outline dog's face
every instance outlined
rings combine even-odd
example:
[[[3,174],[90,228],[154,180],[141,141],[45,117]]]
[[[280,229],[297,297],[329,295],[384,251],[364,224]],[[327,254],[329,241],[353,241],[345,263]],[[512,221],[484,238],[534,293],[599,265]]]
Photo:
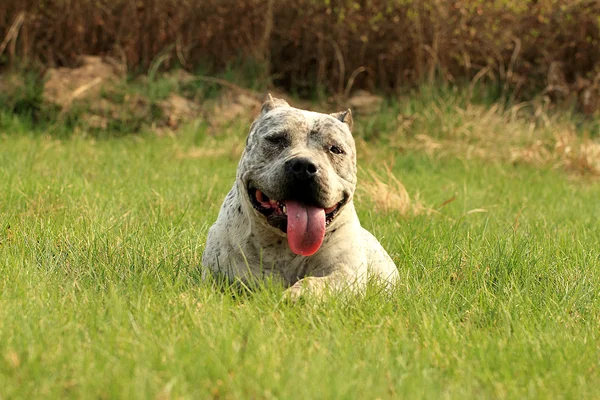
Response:
[[[309,255],[318,250],[327,227],[333,223],[344,207],[352,198],[356,184],[356,154],[355,143],[351,134],[352,118],[349,111],[328,115],[292,108],[284,101],[269,97],[262,107],[261,114],[251,127],[244,152],[238,168],[238,183],[243,191],[242,196],[253,208],[255,216],[267,226],[287,234],[291,250],[298,254]]]

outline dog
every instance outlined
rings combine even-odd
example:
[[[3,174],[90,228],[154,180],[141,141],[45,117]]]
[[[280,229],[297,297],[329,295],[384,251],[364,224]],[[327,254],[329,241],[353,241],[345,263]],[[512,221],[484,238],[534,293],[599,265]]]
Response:
[[[325,114],[293,108],[285,101],[268,95],[256,120],[252,123],[237,170],[235,183],[223,202],[217,220],[209,230],[201,264],[210,271],[248,284],[268,277],[286,286],[285,295],[293,299],[333,291],[355,290],[364,292],[369,276],[387,284],[392,284],[398,280],[398,271],[392,259],[373,235],[361,226],[352,201],[357,181],[356,148],[352,134],[353,120],[350,110],[332,114]]]

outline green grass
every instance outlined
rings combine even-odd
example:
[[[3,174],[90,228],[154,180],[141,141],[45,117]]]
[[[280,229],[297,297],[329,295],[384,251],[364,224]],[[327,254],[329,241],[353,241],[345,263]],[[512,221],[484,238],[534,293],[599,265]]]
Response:
[[[362,224],[375,233],[396,261],[402,280],[396,291],[388,295],[370,293],[365,299],[343,300],[333,298],[323,304],[287,304],[280,301],[282,288],[268,286],[252,294],[233,294],[201,281],[199,266],[206,234],[234,177],[242,129],[216,139],[191,126],[175,138],[146,135],[104,140],[74,137],[66,140],[24,133],[24,125],[6,123],[20,132],[0,131],[0,398],[299,398],[600,398],[600,183],[554,169],[447,155],[437,157],[419,150],[396,152],[393,145],[382,149],[374,142],[362,151],[361,167],[383,171],[377,160],[386,160],[414,199],[439,212],[404,215],[378,210],[364,193],[357,199]],[[208,150],[201,156],[187,151],[196,145]]]

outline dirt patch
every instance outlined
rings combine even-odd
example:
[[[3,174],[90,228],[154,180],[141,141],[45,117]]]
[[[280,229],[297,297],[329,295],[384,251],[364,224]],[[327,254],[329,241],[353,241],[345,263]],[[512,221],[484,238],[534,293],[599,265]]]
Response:
[[[177,129],[182,122],[188,121],[198,117],[200,110],[200,106],[196,103],[186,98],[176,94],[171,94],[168,98],[160,103],[159,106],[164,116],[164,119],[167,126],[172,129]]]
[[[136,132],[144,126],[151,126],[159,134],[173,134],[183,123],[196,119],[202,119],[207,123],[212,134],[217,135],[230,126],[237,124],[249,124],[258,115],[266,93],[261,93],[246,89],[218,78],[194,75],[181,69],[171,71],[156,79],[162,79],[170,85],[172,92],[165,98],[154,99],[142,94],[147,92],[146,88],[154,84],[145,76],[138,79],[137,85],[127,85],[124,80],[126,67],[112,59],[90,56],[82,56],[78,66],[74,68],[52,68],[46,72],[43,96],[44,103],[59,107],[63,114],[72,113],[83,124],[83,128]],[[195,82],[217,84],[220,88],[219,96],[213,99],[204,98]],[[310,104],[303,104],[284,93],[274,92],[273,96],[285,99],[296,107],[310,108]]]
[[[135,132],[145,126],[151,125],[159,129],[175,130],[184,122],[197,118],[202,111],[199,104],[178,94],[173,93],[163,100],[152,100],[140,93],[132,90],[124,82],[126,67],[112,59],[83,55],[77,68],[50,68],[45,75],[46,82],[44,86],[43,98],[45,103],[59,106],[64,114],[73,110],[79,120],[85,128],[100,130],[112,129]],[[173,71],[168,74],[167,79],[175,80],[178,85],[189,83],[194,79],[193,75],[183,71]]]
[[[128,94],[118,101],[112,101],[106,98],[90,99],[85,104],[85,109],[79,117],[80,119],[87,128],[98,129],[106,129],[119,127],[121,129],[128,127],[133,133],[141,128],[141,124],[155,120],[153,107],[150,101],[142,95],[136,94]]]
[[[209,123],[211,130],[214,134],[218,134],[220,130],[235,123],[240,121],[249,123],[259,114],[262,103],[259,98],[245,93],[238,93],[230,91],[220,96],[217,101],[207,105],[206,109],[210,111],[205,116]]]
[[[188,84],[197,80],[197,77],[183,69],[177,69],[167,72],[165,75],[166,78],[172,80],[176,81],[181,84]]]
[[[74,68],[51,68],[46,72],[43,98],[45,102],[57,105],[64,109],[70,107],[75,100],[98,98],[100,96],[102,89],[109,85],[113,85],[123,79],[125,75],[125,67],[110,59],[105,59],[95,56],[82,56],[78,67]]]

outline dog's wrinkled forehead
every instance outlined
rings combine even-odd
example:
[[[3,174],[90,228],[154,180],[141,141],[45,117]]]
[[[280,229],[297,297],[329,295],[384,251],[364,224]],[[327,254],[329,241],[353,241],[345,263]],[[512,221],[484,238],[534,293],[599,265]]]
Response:
[[[254,122],[251,127],[246,144],[250,144],[259,138],[268,134],[284,133],[288,136],[292,137],[301,137],[311,133],[318,133],[326,135],[334,135],[345,141],[353,142],[351,131],[353,123],[351,114],[349,110],[334,114],[324,114],[295,108],[291,107],[288,103],[280,99],[275,99],[269,96],[267,100],[263,105],[260,116]]]
[[[261,116],[257,121],[255,132],[257,136],[261,136],[269,132],[278,131],[284,131],[292,134],[303,132],[311,129],[314,124],[315,117],[309,118],[300,110],[289,107],[280,107],[269,112]]]
[[[288,107],[280,107],[269,112],[257,119],[254,124],[250,133],[250,142],[254,139],[270,133],[285,133],[293,137],[305,135],[311,132],[334,133],[350,140],[351,136],[349,129],[340,121],[329,115]]]

